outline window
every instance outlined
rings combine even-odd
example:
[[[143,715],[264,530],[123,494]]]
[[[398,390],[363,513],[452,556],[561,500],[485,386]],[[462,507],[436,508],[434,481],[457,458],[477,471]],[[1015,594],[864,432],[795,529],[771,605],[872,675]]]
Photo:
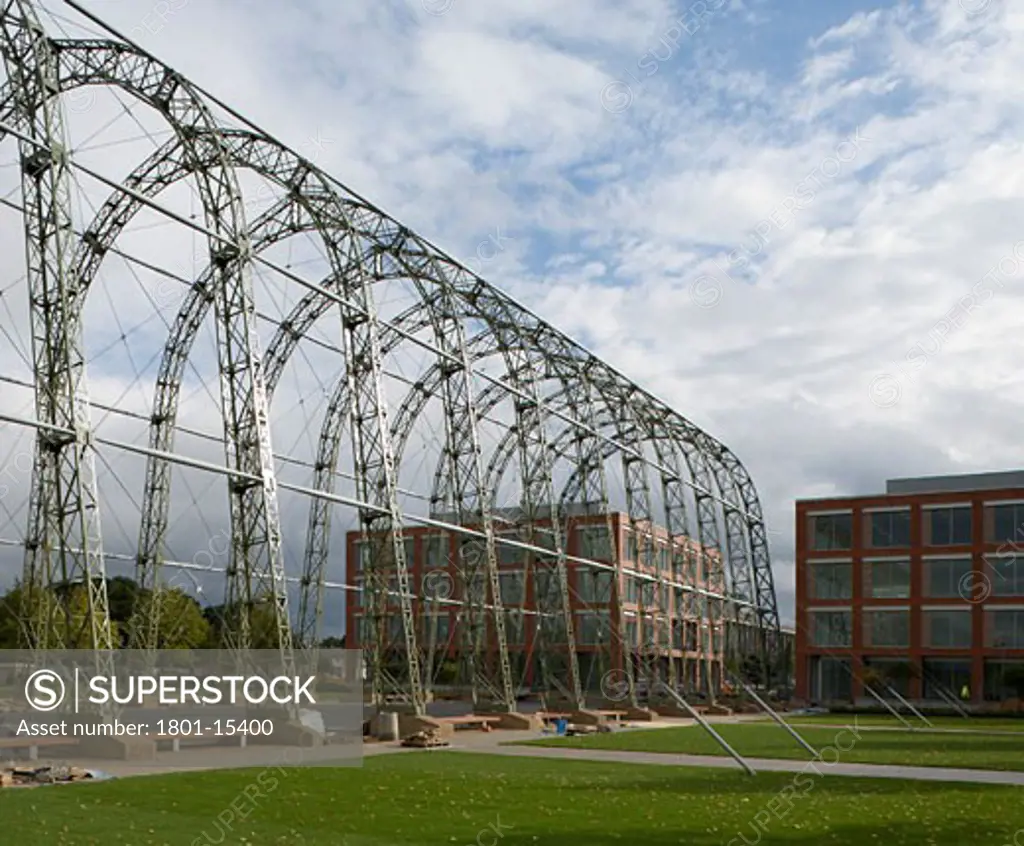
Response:
[[[876,548],[883,548],[904,547],[910,545],[910,514],[909,510],[873,512],[867,514],[869,525],[869,546]]]
[[[595,525],[577,527],[577,539],[580,557],[598,561],[608,562],[612,561],[612,556],[609,533],[606,525]]]
[[[809,578],[808,591],[811,598],[824,600],[837,599],[848,599],[852,597],[852,564],[846,563],[821,562],[809,564]]]
[[[865,595],[874,598],[905,598],[910,596],[910,562],[906,560],[889,560],[889,561],[864,562]]]
[[[1014,698],[1024,698],[1024,661],[1013,661],[985,660],[984,665],[984,698],[988,701],[1003,701]]]
[[[368,618],[361,616],[357,616],[353,619],[355,624],[354,628],[357,644],[361,646],[372,644],[372,636],[371,623]]]
[[[875,672],[883,690],[890,688],[902,696],[910,697],[910,678],[913,672],[912,666],[906,661],[901,659],[870,657],[865,657],[863,661],[864,667]],[[865,681],[872,687],[877,690],[878,685],[871,683],[870,673]]]
[[[559,539],[554,531],[549,527],[541,526],[536,526],[532,540],[533,545],[546,550],[556,550],[556,543]],[[529,542],[527,537],[521,537],[522,542]]]
[[[576,572],[578,594],[580,599],[586,602],[610,603],[612,599],[611,594],[615,576],[614,572],[598,570],[584,567],[580,567]]]
[[[933,598],[954,598],[964,596],[964,589],[972,584],[971,574],[973,565],[970,558],[951,558],[943,559],[926,560],[922,562],[924,571],[923,590],[925,596]]]
[[[674,575],[676,579],[690,585],[696,584],[697,579],[697,558],[695,552],[685,547],[679,546],[675,546],[673,554],[673,559]]]
[[[424,558],[425,566],[429,569],[438,569],[446,567],[448,556],[448,538],[442,535],[430,535],[423,538],[424,550]]]
[[[656,564],[653,541],[649,536],[644,535],[639,538],[637,548],[635,552],[636,556],[633,560],[644,568],[653,568]]]
[[[369,546],[362,541],[356,541],[355,546],[355,552],[357,564],[357,571],[361,572],[367,568],[369,561]]]
[[[558,644],[566,643],[566,625],[564,619],[557,617],[540,617],[538,633],[544,642]]]
[[[678,619],[672,620],[672,649],[680,650],[684,648],[684,630],[685,626],[684,622]]]
[[[380,568],[385,570],[394,568],[393,538],[389,536],[379,535],[372,536],[368,544],[360,540],[356,542],[355,547],[360,571],[367,569],[373,556],[375,556],[375,561]],[[407,566],[412,566],[414,562],[414,538],[406,537],[403,544]]]
[[[628,648],[635,648],[638,641],[638,632],[637,621],[635,617],[628,617],[626,620],[625,630],[626,646]]]
[[[666,573],[670,570],[670,566],[669,551],[668,547],[659,545],[657,551],[657,567],[659,572]]]
[[[478,571],[474,573],[463,573],[459,580],[459,594],[471,602],[482,604],[487,602],[488,596],[488,585],[485,573]]]
[[[636,604],[638,601],[639,592],[636,578],[631,576],[625,576],[625,600],[627,603]]]
[[[996,543],[1015,542],[1024,536],[1024,503],[1010,503],[1006,504],[998,504],[991,507],[993,514],[993,535],[989,540]]]
[[[986,646],[994,648],[1015,649],[1024,649],[1024,610],[991,610],[986,612]]]
[[[810,683],[811,697],[815,702],[848,701],[852,700],[851,672],[849,659],[838,659],[821,656],[812,656],[810,662]]]
[[[852,618],[850,610],[834,611],[811,611],[811,622],[810,631],[812,645],[820,647],[847,647],[852,645]]]
[[[635,562],[637,561],[637,545],[635,536],[631,533],[628,533],[626,539],[626,558],[628,561]]]
[[[501,600],[503,605],[521,605],[525,600],[525,574],[522,572],[501,572],[499,577]]]
[[[446,612],[439,614],[429,614],[422,617],[423,625],[424,629],[423,634],[427,647],[431,641],[436,644],[442,644],[448,641],[450,634],[450,615]]]
[[[961,691],[965,685],[969,687],[971,683],[971,661],[965,660],[931,659],[926,657],[922,662],[922,671],[924,686],[924,698],[928,700],[936,700],[948,703],[950,699],[959,701]]]
[[[969,609],[927,610],[922,613],[922,641],[924,646],[934,648],[970,648],[972,641],[972,616]]]
[[[688,651],[693,652],[697,651],[698,637],[698,625],[693,622],[686,622],[684,625],[684,648]]]
[[[519,547],[512,546],[501,541],[521,541],[518,532],[501,532],[496,534],[496,554],[498,561],[499,567],[509,567],[522,566],[524,562],[526,551]]]
[[[810,519],[811,525],[810,529],[811,549],[820,550],[850,549],[852,538],[852,514],[847,513],[843,514],[823,515],[812,515]]]
[[[929,509],[924,510],[924,524],[928,527],[925,533],[927,546],[969,545],[972,541],[972,510],[970,506],[958,506]]]
[[[990,584],[992,595],[1004,597],[1009,596],[1024,596],[1024,556],[985,556],[985,573],[987,580],[982,580],[986,590]]]
[[[643,632],[641,648],[649,652],[656,651],[660,652],[662,643],[662,626],[659,625],[658,621],[651,617],[645,617],[643,621]]]
[[[875,610],[864,612],[864,647],[909,647],[909,611],[903,610]]]
[[[610,642],[610,629],[609,616],[607,612],[583,612],[576,615],[576,637],[579,644],[592,646]]]
[[[523,645],[525,628],[524,623],[524,615],[518,611],[513,610],[505,612],[505,620],[506,638],[509,645]]]
[[[559,606],[561,602],[559,579],[556,571],[552,568],[542,568],[538,566],[534,571],[534,599],[538,606],[550,608],[552,605]]]

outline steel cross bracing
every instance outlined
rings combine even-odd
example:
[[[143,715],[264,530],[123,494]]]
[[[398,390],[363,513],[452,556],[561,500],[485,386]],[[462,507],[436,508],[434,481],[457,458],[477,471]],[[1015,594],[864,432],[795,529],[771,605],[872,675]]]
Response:
[[[571,504],[578,502],[603,519],[603,523],[592,524],[604,532],[604,538],[597,551],[585,550],[615,564],[614,582],[604,596],[597,592],[599,570],[591,569],[588,574],[592,581],[594,594],[608,606],[608,639],[596,664],[591,666],[590,673],[599,672],[602,680],[615,678],[616,673],[620,673],[630,704],[636,708],[638,704],[631,648],[628,643],[622,588],[624,581],[622,553],[612,518],[605,462],[600,450],[601,445],[590,433],[574,428],[571,435],[575,448],[576,470],[563,488],[560,505],[567,521]],[[581,371],[577,382],[566,385],[566,392],[574,395],[574,409],[584,419],[596,420],[597,411],[593,387],[585,371]],[[621,691],[611,690],[605,691],[621,698]]]
[[[482,528],[476,543],[490,601],[475,604],[468,616],[486,614],[498,644],[470,640],[475,682],[505,707],[512,697],[497,567],[493,516],[495,489],[513,455],[518,453],[527,533],[554,566],[541,597],[542,616],[554,621],[539,631],[540,665],[559,666],[544,685],[579,701],[580,682],[565,565],[564,520],[573,501],[607,517],[612,513],[603,462],[614,453],[625,463],[636,519],[653,523],[647,467],[660,474],[669,536],[686,537],[685,491],[693,490],[698,518],[696,545],[728,565],[716,578],[735,614],[753,615],[763,644],[771,646],[778,618],[761,508],[749,474],[726,448],[548,325],[264,133],[219,127],[207,104],[210,98],[167,66],[129,44],[117,41],[44,39],[25,1],[4,4],[3,33],[8,80],[0,91],[0,138],[16,129],[26,163],[49,161],[38,183],[59,198],[61,185],[46,181],[76,165],[60,152],[60,94],[82,85],[114,86],[159,110],[175,136],[118,185],[77,244],[66,212],[62,226],[47,225],[42,211],[62,208],[34,200],[35,182],[23,182],[30,270],[78,303],[75,316],[105,256],[134,215],[176,181],[192,178],[202,195],[212,264],[190,289],[172,328],[157,383],[139,542],[138,571],[144,583],[157,588],[168,528],[170,465],[183,375],[197,332],[213,306],[218,335],[227,467],[233,471],[231,591],[244,607],[273,602],[282,654],[288,660],[291,639],[268,422],[273,390],[289,357],[316,322],[337,305],[344,319],[345,376],[330,398],[312,488],[331,494],[347,421],[356,467],[365,537],[388,547],[381,554],[398,569],[401,631],[395,643],[378,641],[390,688],[420,709],[422,698],[413,606],[417,593],[408,583],[396,480],[403,448],[423,409],[433,398],[444,412],[446,446],[437,466],[435,493],[457,516],[453,523]],[[83,355],[75,349],[76,319],[39,351],[46,326],[35,317],[37,418],[45,424],[31,497],[26,567],[40,583],[103,573],[96,499],[81,499],[90,526],[62,539],[58,504],[89,483],[89,440],[55,433],[89,431]],[[269,246],[305,231],[320,236],[334,271],[318,286],[305,283],[308,293],[280,327],[263,358],[256,336],[249,265]],[[302,647],[315,645],[322,611],[332,499],[314,496],[309,518],[298,623]],[[388,354],[411,343],[436,356],[391,421],[381,384]],[[280,187],[283,199],[249,225],[244,219],[236,170],[249,168]],[[374,316],[372,288],[383,279],[406,279],[423,300],[395,322]],[[479,436],[480,421],[503,408],[516,419],[489,460]],[[159,605],[132,630],[138,645],[158,643]],[[102,579],[89,583],[99,641],[107,630]],[[59,462],[48,468],[43,445],[57,442],[78,489],[58,478]],[[42,603],[36,639],[50,637],[55,627]],[[554,476],[567,470],[570,481],[555,500]],[[244,643],[247,614],[228,633]],[[63,368],[53,364],[61,349],[74,353]],[[671,611],[658,637],[673,639]],[[623,430],[618,410],[626,408],[632,423]],[[726,550],[719,541],[718,520],[726,527]],[[49,262],[36,271],[32,255],[43,255]],[[687,600],[706,601],[696,591],[683,594]],[[25,104],[43,104],[50,117]],[[369,592],[382,600],[386,585]],[[675,584],[685,575],[672,567]]]
[[[528,582],[531,574],[536,607],[543,614],[552,614],[555,624],[548,626],[552,618],[540,617],[535,631],[541,680],[544,689],[550,691],[561,689],[569,703],[579,708],[584,705],[576,648],[575,623],[571,604],[565,555],[565,539],[562,535],[554,488],[552,458],[548,443],[548,415],[540,404],[539,386],[545,362],[527,347],[520,346],[516,331],[508,331],[507,324],[499,323],[497,330],[512,382],[521,394],[514,399],[515,429],[519,450],[521,486],[521,502],[523,527],[528,541],[550,550],[548,555],[527,554],[526,569]]]
[[[30,5],[20,0],[3,4],[0,37],[4,64],[14,92],[12,107],[2,115],[29,137],[19,139],[34,376],[37,419],[74,433],[66,437],[45,431],[37,432],[29,515],[24,579],[31,641],[26,645],[35,650],[87,645],[95,651],[97,673],[106,673],[112,665],[113,634],[110,628],[91,425],[81,320],[86,291],[68,271],[72,242],[70,171],[61,105],[54,98],[58,74],[56,53]],[[87,613],[78,632],[66,599],[58,611],[48,593],[51,586],[84,583],[87,594]],[[31,607],[37,593],[43,601]]]
[[[476,407],[472,364],[463,322],[458,316],[457,298],[450,282],[435,264],[436,274],[441,280],[434,308],[436,342],[448,356],[437,361],[442,375],[446,442],[447,472],[441,476],[443,488],[435,493],[433,500],[453,509],[455,523],[478,525],[485,535],[483,543],[461,543],[459,559],[463,596],[470,601],[470,614],[464,629],[468,635],[464,657],[469,659],[470,677],[475,705],[479,680],[490,698],[512,713],[516,708],[501,592],[493,517],[487,503],[487,494]],[[482,619],[476,608],[480,595],[491,604],[490,620]],[[495,637],[493,662],[486,644],[488,621],[493,628]]]
[[[244,649],[248,644],[249,616],[255,604],[271,602],[277,627],[277,642],[285,668],[292,666],[291,639],[272,454],[268,413],[258,338],[255,334],[253,297],[242,203],[233,168],[228,165],[215,121],[184,79],[168,68],[122,44],[90,41],[74,42],[51,41],[61,72],[53,81],[54,93],[82,85],[116,85],[157,109],[170,124],[191,157],[207,160],[205,167],[193,166],[211,236],[210,249],[220,369],[227,465],[263,481],[230,485],[232,556],[228,577],[228,605],[240,607],[236,626],[224,628],[232,646]],[[88,232],[81,245],[95,254],[94,266],[101,261],[106,249],[98,233]]]

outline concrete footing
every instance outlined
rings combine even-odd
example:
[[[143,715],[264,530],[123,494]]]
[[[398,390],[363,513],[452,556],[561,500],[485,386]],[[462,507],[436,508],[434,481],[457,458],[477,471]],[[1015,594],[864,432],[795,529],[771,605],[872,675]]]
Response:
[[[596,711],[586,710],[575,710],[571,715],[569,719],[570,723],[578,725],[596,726],[605,723],[605,717]]]
[[[105,737],[84,737],[79,740],[76,751],[78,757],[89,759],[128,761],[156,761],[157,745],[155,741],[147,738],[139,737],[129,738]]]
[[[718,704],[713,704],[706,707],[705,713],[709,716],[732,716],[733,710],[726,706]]]
[[[637,707],[629,707],[625,709],[626,711],[626,719],[630,721],[639,722],[652,722],[657,718],[657,714],[649,708]]]
[[[399,735],[401,739],[422,731],[437,731],[442,738],[448,738],[454,736],[455,730],[453,724],[441,722],[427,717],[418,717],[412,714],[403,714],[399,713]]]
[[[652,709],[656,715],[661,717],[682,718],[691,718],[692,714],[680,706],[676,703],[660,703],[655,705]]]
[[[497,728],[505,730],[516,730],[529,731],[543,729],[543,720],[538,716],[534,714],[506,713],[501,714],[487,714],[487,716],[492,716],[499,717],[501,721],[497,724]]]

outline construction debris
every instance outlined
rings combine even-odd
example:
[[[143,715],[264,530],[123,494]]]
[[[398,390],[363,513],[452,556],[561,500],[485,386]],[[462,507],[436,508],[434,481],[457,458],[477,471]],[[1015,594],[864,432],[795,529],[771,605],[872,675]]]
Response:
[[[417,748],[428,748],[445,747],[450,745],[448,741],[444,739],[438,729],[430,729],[418,732],[403,739],[400,744],[404,747]]]
[[[14,766],[0,769],[0,788],[43,785],[44,784],[70,783],[94,779],[93,774],[87,770],[76,767],[66,766],[22,767]]]

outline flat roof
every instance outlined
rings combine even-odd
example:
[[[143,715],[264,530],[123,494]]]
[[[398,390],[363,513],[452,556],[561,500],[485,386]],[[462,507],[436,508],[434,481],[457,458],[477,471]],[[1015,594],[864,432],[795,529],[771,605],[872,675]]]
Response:
[[[894,479],[886,481],[886,495],[906,495],[955,492],[969,492],[985,490],[1024,488],[1024,470],[1015,470],[983,473]]]

